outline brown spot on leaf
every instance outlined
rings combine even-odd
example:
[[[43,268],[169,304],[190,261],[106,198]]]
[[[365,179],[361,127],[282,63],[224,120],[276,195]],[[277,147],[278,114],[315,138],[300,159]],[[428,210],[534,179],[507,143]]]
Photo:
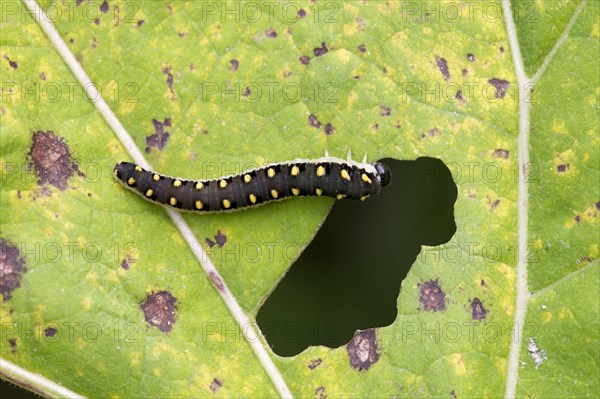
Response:
[[[316,58],[325,54],[329,51],[325,42],[321,42],[321,47],[314,48],[313,51],[313,52]]]
[[[221,279],[216,273],[211,271],[209,274],[209,276],[213,284],[219,291],[224,292],[225,290],[224,284],[223,283]]]
[[[504,47],[500,46],[502,47],[499,47],[500,54],[501,52],[502,54],[505,50]]]
[[[435,55],[435,59],[438,67],[444,78],[444,79],[448,81],[450,79],[450,75],[447,62],[445,59],[437,55]]]
[[[311,370],[313,370],[317,367],[322,364],[322,359],[318,358],[319,359],[311,360],[307,367]]]
[[[461,102],[462,103],[464,103],[465,102],[463,97],[462,95],[462,91],[460,90],[458,90],[455,96],[455,98]]]
[[[207,239],[206,237],[205,242],[208,246],[209,248],[213,248],[215,244],[215,242],[214,242],[208,238]]]
[[[335,128],[331,123],[327,123],[324,128],[324,131],[326,135],[330,135],[334,134],[335,130]]]
[[[468,53],[466,56],[466,57],[469,62],[473,62],[475,61],[475,57],[472,53]]]
[[[163,122],[159,122],[158,120],[154,119],[152,121],[155,130],[155,134],[146,137],[146,153],[150,153],[153,146],[159,151],[163,149],[167,142],[170,134],[166,129],[166,128],[171,126],[171,122],[170,118],[165,118]]]
[[[121,264],[121,267],[125,270],[129,270],[130,266],[127,260],[127,258],[123,259],[123,260]]]
[[[489,197],[487,197],[489,207],[490,211],[494,211],[497,207],[498,206],[500,201],[499,199],[493,200]]]
[[[44,335],[47,337],[53,337],[57,334],[58,330],[54,327],[47,327],[44,331]]]
[[[450,395],[452,399],[456,399],[457,397],[455,390],[451,390],[450,393]]]
[[[170,93],[174,93],[173,85],[174,81],[174,77],[172,73],[171,72],[171,67],[165,67],[162,69],[162,73],[166,75],[167,77],[166,81],[170,91],[172,92]]]
[[[391,109],[383,104],[381,104],[380,107],[380,115],[386,117],[391,115]]]
[[[41,130],[33,133],[32,138],[32,144],[29,155],[31,161],[28,167],[33,167],[38,180],[38,185],[49,184],[64,192],[68,187],[68,180],[72,177],[74,172],[77,172],[79,176],[85,176],[79,170],[72,157],[68,146],[63,139],[58,137],[51,131],[45,132]]]
[[[426,132],[421,135],[421,139],[428,137],[435,138],[440,136],[441,134],[441,130],[436,127]]]
[[[374,329],[371,329],[357,332],[352,339],[346,346],[347,351],[351,367],[359,371],[366,371],[379,360],[379,354],[377,351],[378,348],[376,340],[376,333]]]
[[[306,15],[307,14],[305,10],[304,9],[300,9],[297,13],[297,16],[301,19],[303,19]]]
[[[492,157],[497,158],[499,158],[508,159],[509,157],[510,152],[508,150],[502,149],[496,149],[492,155]]]
[[[486,285],[486,284],[485,280],[482,279],[480,283],[480,285],[485,287]]]
[[[107,13],[109,9],[109,6],[107,1],[105,0],[100,6],[100,11],[103,13]]]
[[[18,68],[18,63],[14,61],[11,61],[7,55],[4,55],[3,59],[4,58],[8,61],[11,68],[16,69]]]
[[[495,87],[496,91],[495,96],[496,98],[503,99],[504,98],[509,87],[509,82],[505,80],[494,78],[493,78],[488,80],[488,81],[491,85]]]
[[[218,229],[217,235],[214,236],[216,244],[220,247],[218,248],[222,248],[227,241],[227,236],[224,234],[219,230]]]
[[[216,393],[223,385],[222,381],[220,379],[216,378],[214,378],[210,385],[210,390],[214,393]]]
[[[315,398],[318,399],[323,399],[327,398],[327,396],[325,392],[325,387],[323,386],[321,386],[315,389]]]
[[[472,318],[475,320],[484,320],[488,312],[484,307],[483,304],[480,299],[476,298],[474,298],[471,302]]]
[[[239,67],[239,61],[235,59],[231,59],[229,63],[230,63],[229,71],[237,71]]]
[[[562,164],[557,166],[557,172],[559,173],[563,173],[569,170],[570,168],[570,164],[568,163],[564,164]]]
[[[364,53],[366,52],[366,48],[365,44],[360,44],[357,48],[357,49],[360,53]]]
[[[575,218],[576,223],[579,223],[581,219],[581,217],[579,215],[576,215]]]
[[[169,291],[160,291],[149,295],[148,295],[145,302],[139,305],[144,314],[146,322],[152,326],[159,328],[160,331],[165,332],[170,332],[175,321],[175,305],[176,299]]]
[[[24,261],[20,254],[18,247],[14,244],[4,239],[0,238],[0,293],[5,301],[10,299],[14,290],[20,287],[22,276],[27,270],[23,265]]]
[[[269,28],[265,31],[265,35],[270,38],[275,38],[277,37],[277,33],[273,28]]]
[[[145,20],[141,19],[139,21],[138,19],[136,26],[139,27],[140,27],[144,24]]]
[[[321,124],[321,122],[313,115],[309,115],[308,120],[309,125],[315,128],[320,128]]]
[[[42,71],[40,74],[40,79],[45,81],[47,77],[46,76],[45,72]]]
[[[8,340],[9,345],[10,349],[10,350],[13,354],[16,350],[17,344],[17,342],[15,338],[12,338]]]
[[[431,281],[417,284],[420,291],[420,296],[419,300],[422,305],[425,311],[443,311],[446,309],[445,298],[445,294],[441,288],[439,284],[437,279],[435,280],[429,280]]]
[[[585,256],[580,258],[575,262],[578,264],[588,264],[592,262],[593,260],[592,258],[588,256]]]
[[[306,55],[301,55],[303,56],[299,57],[300,62],[304,65],[308,65],[310,62],[310,57]]]
[[[92,40],[91,45],[92,48],[97,48],[97,47],[99,44],[99,42],[95,36]],[[98,22],[99,24],[99,21]]]
[[[249,97],[251,95],[251,91],[248,85],[244,90],[242,94],[243,97]]]

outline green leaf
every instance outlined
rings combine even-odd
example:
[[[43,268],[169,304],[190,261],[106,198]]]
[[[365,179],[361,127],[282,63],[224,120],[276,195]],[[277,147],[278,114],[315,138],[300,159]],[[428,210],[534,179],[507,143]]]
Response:
[[[251,326],[238,324],[247,316],[252,322],[262,303],[316,233],[334,201],[324,198],[301,198],[225,215],[183,215],[192,233],[188,235],[164,210],[122,189],[112,176],[113,165],[135,153],[120,136],[118,123],[104,118],[101,104],[88,98],[69,60],[20,1],[2,1],[1,52],[2,89],[0,266],[2,377],[49,396],[65,396],[64,388],[86,396],[272,397],[285,392],[278,375],[296,397],[476,397],[523,396],[598,397],[599,350],[598,183],[598,64],[599,10],[597,2],[500,2],[289,2],[276,3],[198,2],[39,2],[50,21],[149,163],[161,173],[192,178],[213,178],[270,162],[320,157],[326,149],[335,157],[368,152],[369,159],[439,157],[452,170],[458,190],[455,212],[458,230],[448,244],[423,248],[400,290],[397,320],[390,326],[359,332],[347,346],[334,349],[313,346],[296,357],[256,356],[268,343],[245,339]],[[207,275],[207,260],[187,243],[199,242],[220,275]],[[512,9],[514,25],[504,21],[506,9]],[[523,172],[527,148],[530,162]]]

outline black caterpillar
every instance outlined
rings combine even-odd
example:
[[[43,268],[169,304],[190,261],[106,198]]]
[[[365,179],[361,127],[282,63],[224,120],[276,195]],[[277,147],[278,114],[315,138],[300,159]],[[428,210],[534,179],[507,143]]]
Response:
[[[145,170],[138,165],[128,162],[119,162],[114,169],[114,175],[124,186],[134,191],[148,200],[186,211],[203,212],[233,211],[295,196],[326,196],[338,199],[364,200],[373,195],[378,194],[382,187],[390,184],[391,176],[389,168],[380,162],[363,163],[326,156],[315,160],[297,160],[284,163],[271,164],[233,176],[212,180],[188,180],[166,176]]]

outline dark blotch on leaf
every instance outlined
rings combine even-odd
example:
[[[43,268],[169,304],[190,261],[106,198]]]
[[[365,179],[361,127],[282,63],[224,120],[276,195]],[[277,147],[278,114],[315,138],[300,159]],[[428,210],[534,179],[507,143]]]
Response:
[[[251,91],[249,87],[247,85],[244,90],[242,94],[244,98],[245,97],[249,97],[251,95]]]
[[[40,75],[40,79],[45,81],[46,80],[46,76],[45,72],[41,72]]]
[[[239,61],[235,59],[233,59],[229,61],[230,65],[229,70],[232,71],[237,71],[239,67]]]
[[[216,244],[221,248],[224,246],[227,241],[227,236],[224,234],[219,230],[218,229],[217,235],[214,236]]]
[[[562,173],[563,173],[569,170],[570,168],[570,164],[568,163],[564,164],[562,164],[557,166],[557,172]]]
[[[374,329],[371,329],[357,332],[352,339],[346,346],[347,351],[351,367],[359,371],[363,371],[367,370],[378,361],[380,356],[377,350],[378,348],[376,340],[376,333]]]
[[[175,305],[176,299],[169,291],[158,291],[147,296],[146,301],[140,304],[140,309],[143,311],[146,322],[152,326],[159,328],[160,331],[165,332],[170,332],[175,321]]]
[[[310,62],[310,57],[306,55],[302,55],[304,56],[299,57],[300,62],[304,65],[308,65]]]
[[[307,13],[306,12],[304,9],[301,9],[297,12],[297,16],[301,19],[305,17]]]
[[[456,99],[463,103],[464,103],[464,99],[462,95],[462,91],[460,90],[458,90],[455,96]]]
[[[462,76],[466,76],[468,74],[468,70],[465,68],[466,69],[462,69],[461,74],[462,72]]]
[[[172,73],[171,72],[171,67],[166,67],[162,69],[162,73],[166,75],[167,76],[167,80],[166,81],[169,88],[172,93],[174,92],[173,85],[174,81],[174,77]]]
[[[427,137],[436,138],[434,137],[439,137],[441,134],[441,130],[436,127],[422,134],[421,137],[422,139]]]
[[[277,33],[273,28],[269,28],[265,31],[265,35],[270,38],[275,38],[277,37]]]
[[[205,242],[208,246],[209,248],[213,248],[215,244],[215,242],[214,242],[208,238],[207,239],[206,237]]]
[[[22,276],[27,270],[23,265],[24,262],[16,245],[4,239],[0,238],[0,293],[4,300],[9,300],[11,297],[14,290],[19,287]]]
[[[7,55],[5,55],[4,58],[8,61],[11,68],[16,69],[18,68],[18,63],[14,61],[11,61]]]
[[[143,25],[145,21],[146,20],[140,19],[142,20],[138,20],[136,25],[138,26],[136,27],[139,27]]]
[[[325,54],[329,51],[327,47],[325,42],[321,42],[321,47],[314,48],[313,51],[314,55],[317,57],[321,56]]]
[[[63,139],[58,137],[51,131],[44,132],[40,130],[32,134],[32,144],[29,155],[31,160],[30,167],[33,166],[35,173],[38,178],[38,185],[49,184],[64,192],[68,187],[68,181],[76,171],[79,176],[85,176],[79,170],[72,157],[68,146]]]
[[[222,381],[220,379],[216,378],[214,378],[210,385],[210,390],[214,393],[216,393],[223,385]]]
[[[596,210],[599,210],[600,212],[600,202],[596,202],[595,205]]]
[[[327,398],[327,396],[325,392],[325,387],[323,386],[321,386],[315,389],[315,398],[318,399],[323,399]]]
[[[468,53],[466,56],[466,57],[469,62],[473,62],[475,61],[475,57],[472,53]]]
[[[499,158],[508,159],[509,157],[510,152],[508,150],[502,149],[496,149],[492,155],[492,157],[497,158]]]
[[[357,49],[360,53],[364,53],[366,52],[366,48],[365,44],[360,44],[357,48]]]
[[[505,80],[494,78],[488,80],[488,82],[496,88],[496,90],[495,97],[500,99],[504,98],[509,87],[509,82]]]
[[[57,334],[58,330],[56,328],[52,327],[47,327],[44,331],[44,335],[47,337],[53,337]]]
[[[163,122],[159,122],[159,121],[155,119],[151,120],[155,130],[155,134],[146,137],[146,153],[150,153],[152,146],[159,150],[163,149],[167,142],[170,134],[164,129],[171,126],[171,122],[170,118],[166,118]]]
[[[436,55],[435,58],[437,65],[445,80],[449,80],[450,79],[450,75],[447,63],[447,61],[443,58]]]
[[[578,224],[580,222],[581,218],[578,214],[576,217],[575,215],[575,220]]]
[[[108,2],[105,0],[101,5],[100,7],[100,11],[103,13],[107,13],[109,8]]]
[[[15,338],[12,338],[8,340],[9,345],[11,352],[15,352],[17,346],[17,342]]]
[[[319,359],[311,360],[307,367],[311,370],[313,370],[317,367],[322,364],[322,359],[318,358]]]
[[[127,260],[127,258],[123,259],[123,260],[121,264],[121,267],[125,270],[129,270],[130,266]]]
[[[425,311],[443,311],[446,309],[445,298],[445,294],[438,283],[438,280],[430,280],[430,281],[418,284],[418,287],[420,291],[420,296],[419,300],[422,305]]]
[[[332,135],[335,131],[335,129],[331,123],[329,123],[325,125],[324,130],[325,134],[328,135]]]
[[[309,125],[315,128],[320,128],[321,124],[321,123],[314,115],[310,115],[308,118],[308,121]]]
[[[488,312],[484,307],[483,304],[480,299],[476,298],[474,298],[471,302],[472,318],[475,320],[484,320]]]
[[[381,104],[380,107],[380,115],[386,117],[391,115],[391,109],[383,104]]]
[[[450,393],[452,399],[456,399],[457,397],[455,390],[451,390]]]

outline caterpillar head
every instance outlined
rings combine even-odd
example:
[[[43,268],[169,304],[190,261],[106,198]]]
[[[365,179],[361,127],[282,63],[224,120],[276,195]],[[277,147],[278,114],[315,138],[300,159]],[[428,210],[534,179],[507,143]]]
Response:
[[[391,172],[389,168],[384,164],[380,162],[375,162],[371,164],[374,166],[374,167],[380,179],[381,186],[383,187],[389,185],[391,181]]]

